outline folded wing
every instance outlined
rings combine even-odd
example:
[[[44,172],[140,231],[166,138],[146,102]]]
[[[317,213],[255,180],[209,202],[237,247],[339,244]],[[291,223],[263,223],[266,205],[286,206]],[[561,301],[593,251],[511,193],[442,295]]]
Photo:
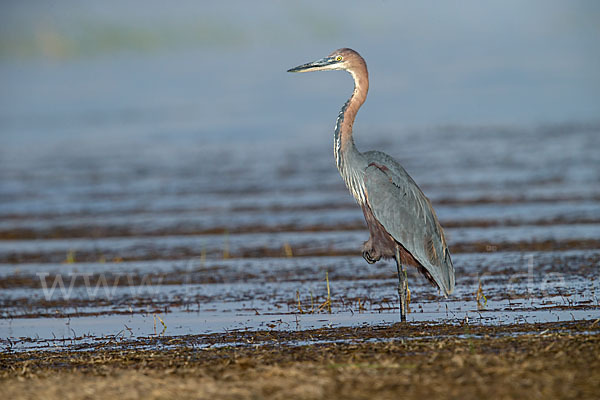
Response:
[[[393,238],[405,248],[429,273],[435,282],[446,295],[452,293],[455,284],[454,269],[442,229],[430,202],[406,171],[392,157],[380,152],[366,152],[368,166],[365,171],[364,180],[368,205],[376,218]]]

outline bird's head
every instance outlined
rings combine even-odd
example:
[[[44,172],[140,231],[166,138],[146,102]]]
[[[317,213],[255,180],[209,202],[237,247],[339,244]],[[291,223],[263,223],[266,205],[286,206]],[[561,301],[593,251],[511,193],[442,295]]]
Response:
[[[303,72],[329,70],[346,70],[351,71],[359,67],[366,66],[364,59],[354,50],[347,48],[343,48],[334,51],[328,56],[318,60],[289,69],[288,72]]]

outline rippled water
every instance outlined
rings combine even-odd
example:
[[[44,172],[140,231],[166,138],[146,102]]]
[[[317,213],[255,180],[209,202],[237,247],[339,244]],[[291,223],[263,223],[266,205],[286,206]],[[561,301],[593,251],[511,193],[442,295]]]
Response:
[[[263,60],[273,57],[274,49],[244,47],[237,52],[203,48],[183,49],[161,49],[142,54],[115,53],[99,58],[76,55],[60,63],[5,60],[0,65],[5,81],[20,82],[33,93],[19,92],[13,107],[5,107],[0,116],[5,143],[0,160],[0,337],[4,340],[25,337],[47,340],[106,336],[125,332],[129,335],[208,333],[234,329],[305,329],[310,327],[392,323],[398,320],[393,263],[365,264],[359,251],[368,236],[361,211],[347,191],[335,167],[332,154],[332,124],[352,84],[345,76],[287,76],[284,69],[319,56],[283,50],[274,66]],[[411,269],[409,279],[412,297],[409,321],[470,322],[491,324],[599,318],[600,277],[600,125],[589,122],[407,125],[392,113],[378,113],[394,100],[374,72],[371,94],[357,120],[356,141],[361,150],[383,149],[401,162],[431,200],[446,231],[457,274],[457,293],[444,299]],[[331,290],[331,314],[323,306],[327,297],[326,272]],[[240,54],[249,56],[240,77]],[[39,89],[50,96],[31,100]],[[320,87],[330,77],[332,86]],[[381,60],[374,57],[375,73]]]
[[[322,326],[392,323],[398,320],[393,263],[366,264],[358,252],[367,235],[361,212],[347,192],[335,168],[330,151],[304,145],[273,143],[268,153],[237,147],[240,157],[229,155],[220,165],[221,155],[186,146],[177,158],[160,160],[142,155],[114,159],[107,168],[98,160],[58,160],[36,169],[6,169],[3,204],[0,249],[2,292],[2,337],[79,338],[113,335],[124,330],[129,335],[209,333],[233,329],[304,329]],[[447,232],[457,274],[457,291],[446,301],[412,270],[409,278],[412,297],[410,321],[465,321],[492,324],[598,318],[600,207],[599,177],[597,148],[599,135],[595,127],[562,127],[551,129],[525,129],[509,134],[487,128],[474,143],[472,130],[428,131],[412,137],[412,149],[402,145],[402,134],[385,136],[387,151],[403,161],[431,199]],[[437,148],[446,141],[452,143],[453,162],[418,142]],[[542,150],[529,159],[516,143],[538,142]],[[578,153],[568,154],[560,151],[560,143],[580,142]],[[326,271],[329,275],[332,305],[331,314],[326,312]],[[505,153],[493,146],[478,148],[477,143],[503,140]],[[476,298],[480,280],[484,298]],[[66,167],[75,161],[81,168]],[[511,159],[520,159],[517,168]]]

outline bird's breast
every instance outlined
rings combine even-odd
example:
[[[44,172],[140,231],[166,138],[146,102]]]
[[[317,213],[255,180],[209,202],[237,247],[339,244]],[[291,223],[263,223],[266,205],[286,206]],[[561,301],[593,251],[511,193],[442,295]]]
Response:
[[[361,206],[366,204],[366,189],[364,183],[364,171],[352,168],[344,168],[343,164],[340,169],[340,166],[338,166],[341,175],[347,187],[352,195],[358,203]]]

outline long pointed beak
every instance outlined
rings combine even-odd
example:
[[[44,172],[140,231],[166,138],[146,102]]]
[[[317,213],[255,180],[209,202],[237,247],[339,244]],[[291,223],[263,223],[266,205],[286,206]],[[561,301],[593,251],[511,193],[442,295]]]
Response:
[[[327,67],[338,62],[332,57],[327,57],[308,63],[290,69],[286,72],[303,72],[316,71],[325,69],[329,69]]]

